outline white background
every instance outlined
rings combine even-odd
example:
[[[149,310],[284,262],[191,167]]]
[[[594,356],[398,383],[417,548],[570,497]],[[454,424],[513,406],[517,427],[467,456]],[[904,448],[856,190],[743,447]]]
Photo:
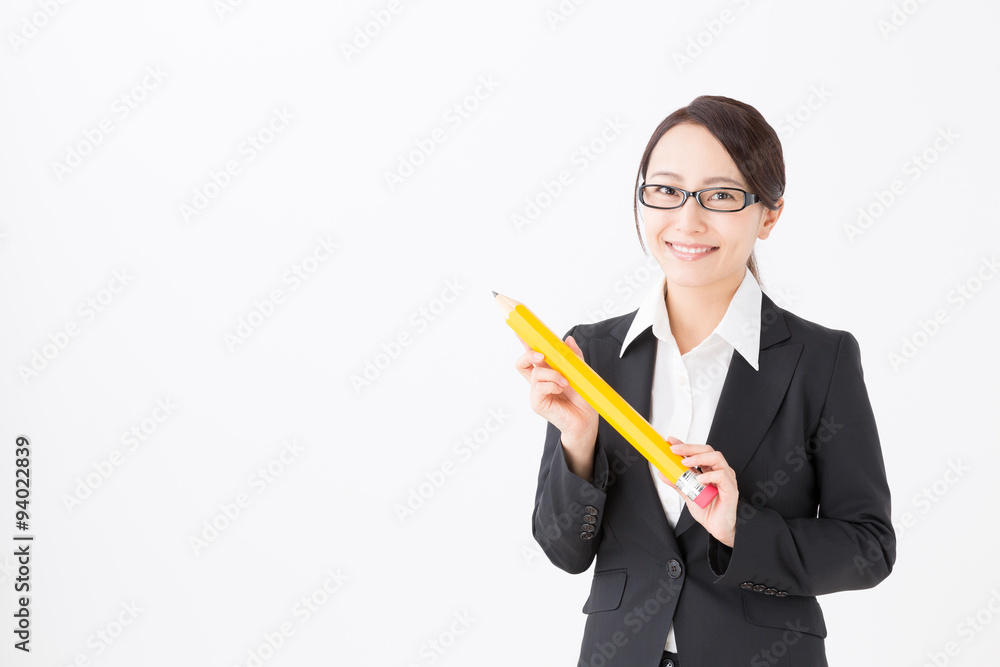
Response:
[[[248,0],[226,10],[214,1],[16,2],[0,11],[0,347],[3,351],[0,465],[0,663],[16,665],[253,665],[262,648],[266,665],[571,665],[578,655],[590,575],[571,576],[549,564],[531,537],[530,524],[545,422],[528,408],[528,387],[512,367],[522,348],[505,324],[489,290],[524,301],[561,336],[574,324],[630,312],[657,277],[637,241],[631,209],[636,168],[649,135],[663,117],[701,94],[722,94],[753,104],[780,133],[787,166],[786,208],[772,236],[757,245],[765,291],[798,315],[857,336],[892,487],[899,559],[891,576],[875,589],[823,596],[831,665],[929,664],[984,665],[996,659],[1000,604],[995,505],[998,298],[997,231],[997,4],[984,2],[591,2],[495,3],[432,2],[368,3]],[[31,437],[31,655],[14,650],[14,440],[21,433]],[[539,195],[565,169],[571,182],[554,199]],[[412,159],[421,164],[392,186],[385,176]],[[402,519],[397,510],[423,489],[423,505]],[[265,641],[284,625],[294,631],[272,652]],[[283,297],[266,318],[256,308],[276,290]],[[503,426],[483,438],[491,411],[504,415]],[[241,321],[253,321],[249,337],[231,345]],[[285,277],[296,266],[312,270],[298,285]],[[880,213],[855,233],[860,208]],[[158,423],[157,400],[177,406]],[[270,465],[277,473],[265,485],[255,471]],[[228,181],[219,174],[231,160],[240,168]],[[122,438],[132,428],[148,429],[141,441]],[[226,519],[241,493],[251,502]],[[366,385],[351,382],[377,361]],[[321,601],[306,617],[303,597]]]

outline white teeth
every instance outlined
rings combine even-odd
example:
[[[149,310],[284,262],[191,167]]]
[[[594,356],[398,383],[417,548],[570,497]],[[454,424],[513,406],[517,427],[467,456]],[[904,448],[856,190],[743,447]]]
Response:
[[[689,254],[697,254],[707,252],[713,249],[708,247],[696,248],[688,247],[675,244],[671,244],[673,248],[681,252]]]

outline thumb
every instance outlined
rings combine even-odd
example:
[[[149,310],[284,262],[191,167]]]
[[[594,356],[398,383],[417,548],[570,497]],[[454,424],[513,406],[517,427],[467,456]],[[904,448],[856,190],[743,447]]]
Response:
[[[575,340],[572,336],[567,336],[565,342],[573,351],[579,358],[583,359],[583,354],[581,349]]]

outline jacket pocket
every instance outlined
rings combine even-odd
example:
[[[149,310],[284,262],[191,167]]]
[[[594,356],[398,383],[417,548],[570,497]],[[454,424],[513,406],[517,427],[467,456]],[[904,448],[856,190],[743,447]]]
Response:
[[[794,636],[801,636],[794,633],[806,633],[825,638],[827,634],[824,617],[820,606],[815,597],[799,596],[776,597],[743,590],[743,599],[746,617],[749,622],[758,625],[782,629],[792,632]]]
[[[589,614],[593,612],[606,611],[617,609],[621,602],[627,577],[626,569],[618,569],[594,573],[590,595],[582,609],[583,613]]]

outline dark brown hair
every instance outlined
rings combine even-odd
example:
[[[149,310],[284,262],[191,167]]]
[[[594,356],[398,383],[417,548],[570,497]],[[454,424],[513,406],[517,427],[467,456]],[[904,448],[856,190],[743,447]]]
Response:
[[[661,137],[670,129],[678,124],[691,123],[703,126],[720,142],[733,160],[752,192],[758,195],[763,205],[772,210],[778,210],[777,200],[783,195],[785,184],[785,171],[781,144],[775,131],[754,107],[731,98],[705,95],[696,98],[688,106],[678,109],[665,118],[654,131],[643,153],[637,174],[634,208],[636,227],[641,246],[646,250],[639,221],[637,190],[644,180],[651,154]],[[746,264],[756,280],[760,283],[755,256],[752,251]]]

